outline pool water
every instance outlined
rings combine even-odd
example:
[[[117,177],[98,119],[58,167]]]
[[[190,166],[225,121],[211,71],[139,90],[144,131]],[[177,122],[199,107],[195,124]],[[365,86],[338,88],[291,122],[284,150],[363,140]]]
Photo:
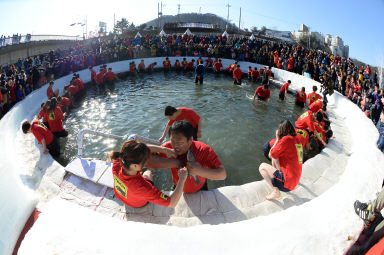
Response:
[[[292,95],[288,95],[286,101],[282,102],[278,98],[279,88],[271,85],[271,99],[267,103],[258,101],[252,105],[252,97],[255,90],[260,84],[253,83],[244,79],[241,86],[234,85],[230,76],[209,74],[204,77],[204,85],[194,85],[192,74],[184,74],[156,72],[148,75],[133,77],[117,82],[113,85],[102,88],[89,87],[85,99],[78,103],[65,120],[65,127],[69,133],[68,138],[60,141],[62,147],[63,155],[59,162],[65,165],[77,155],[77,135],[81,129],[88,129],[128,137],[131,133],[157,139],[161,136],[167,122],[164,112],[165,106],[170,105],[177,107],[181,106],[193,109],[202,119],[202,136],[200,140],[212,147],[227,171],[227,178],[223,181],[208,181],[209,189],[231,185],[238,185],[262,179],[258,170],[260,163],[266,161],[262,151],[262,146],[266,141],[275,137],[275,132],[281,120],[288,119],[293,123],[304,110],[296,106]],[[83,157],[106,159],[109,152],[120,149],[122,141],[89,135],[85,135]],[[159,189],[169,190],[173,185],[169,169],[153,171],[155,184]]]

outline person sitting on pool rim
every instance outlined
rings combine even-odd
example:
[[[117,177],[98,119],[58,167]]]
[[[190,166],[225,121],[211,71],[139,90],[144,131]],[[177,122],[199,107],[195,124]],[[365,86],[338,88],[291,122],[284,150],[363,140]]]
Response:
[[[162,134],[161,138],[158,138],[159,142],[162,142],[168,133],[170,128],[175,121],[182,120],[186,120],[192,124],[194,131],[193,135],[193,139],[196,140],[202,136],[202,132],[201,130],[202,126],[202,122],[200,117],[196,112],[189,108],[185,107],[178,107],[176,108],[172,106],[166,106],[164,111],[164,115],[169,119],[168,123]]]
[[[262,163],[259,168],[260,173],[268,184],[272,189],[272,192],[265,196],[267,200],[279,199],[281,195],[280,191],[287,192],[291,191],[295,189],[300,179],[302,171],[303,155],[303,147],[296,135],[293,125],[287,120],[281,122],[277,131],[276,132],[276,140],[269,153],[269,156],[272,160],[272,165],[266,163]]]
[[[183,192],[183,188],[187,177],[187,170],[185,167],[178,170],[177,172],[179,181],[173,193],[169,196],[160,191],[154,186],[152,174],[150,170],[145,171],[142,176],[140,173],[151,156],[151,151],[149,147],[143,143],[140,143],[133,140],[124,142],[120,152],[112,151],[110,157],[113,162],[112,168],[114,180],[114,192],[117,198],[129,207],[137,208],[145,206],[149,202],[157,204],[162,206],[174,208],[177,204]]]
[[[171,140],[161,145],[164,147],[173,149],[177,157],[176,157],[180,162],[181,167],[187,166],[186,167],[190,176],[187,179],[183,189],[185,193],[193,193],[202,190],[208,190],[207,179],[214,180],[224,180],[226,177],[226,171],[213,149],[202,142],[193,140],[193,129],[192,124],[185,120],[173,122],[169,132]],[[177,185],[179,181],[179,177],[177,173],[177,168],[171,168],[172,178],[175,185]],[[166,157],[162,153],[161,156]]]

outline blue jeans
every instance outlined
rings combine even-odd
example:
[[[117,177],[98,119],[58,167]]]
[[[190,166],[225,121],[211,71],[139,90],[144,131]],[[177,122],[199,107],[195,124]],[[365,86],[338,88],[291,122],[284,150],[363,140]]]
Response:
[[[377,142],[378,149],[383,152],[384,152],[384,123],[380,121],[379,120],[376,126],[378,128],[379,134],[379,138]]]

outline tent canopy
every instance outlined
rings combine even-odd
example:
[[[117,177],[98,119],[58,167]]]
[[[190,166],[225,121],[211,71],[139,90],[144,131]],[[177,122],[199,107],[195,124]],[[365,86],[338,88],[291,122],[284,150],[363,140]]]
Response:
[[[225,32],[222,34],[222,37],[227,37],[228,39],[229,35],[227,32],[228,31],[223,31]]]
[[[194,34],[189,30],[189,28],[185,31],[184,35],[188,35],[189,36]]]
[[[167,34],[163,31],[165,30],[161,30],[160,34],[159,35],[163,37],[163,36],[167,36]]]
[[[254,39],[255,41],[255,36],[252,34],[249,39],[253,41]]]
[[[137,38],[141,38],[142,36],[138,31],[136,35],[135,36],[135,40]]]

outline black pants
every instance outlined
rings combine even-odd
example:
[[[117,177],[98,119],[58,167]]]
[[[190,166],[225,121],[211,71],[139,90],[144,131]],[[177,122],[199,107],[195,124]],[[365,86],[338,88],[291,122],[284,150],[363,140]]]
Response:
[[[284,92],[280,92],[279,94],[279,98],[282,100],[286,99],[285,98],[285,93]]]
[[[50,153],[52,157],[58,157],[60,154],[60,146],[58,142],[56,137],[54,136],[53,135],[53,140],[50,144],[46,146],[49,151],[49,153]]]
[[[203,76],[197,76],[196,75],[195,80],[196,85],[199,81],[200,85],[203,84]]]
[[[57,132],[52,132],[54,136],[58,138],[61,137],[67,137],[68,136],[68,132],[65,130]]]
[[[198,140],[197,135],[198,130],[198,126],[197,124],[193,131],[193,140],[197,141]]]
[[[304,102],[299,102],[301,101],[296,100],[295,104],[303,108],[304,108],[305,104]]]

